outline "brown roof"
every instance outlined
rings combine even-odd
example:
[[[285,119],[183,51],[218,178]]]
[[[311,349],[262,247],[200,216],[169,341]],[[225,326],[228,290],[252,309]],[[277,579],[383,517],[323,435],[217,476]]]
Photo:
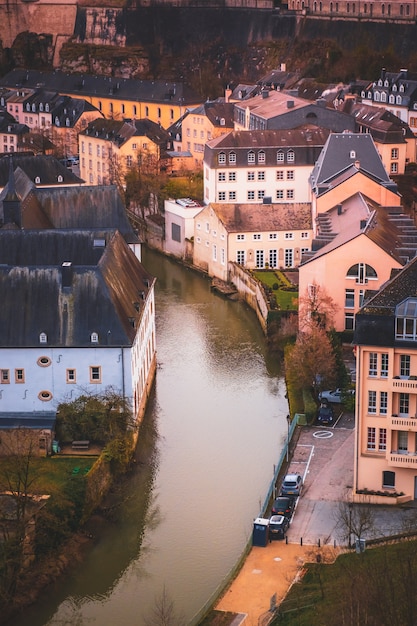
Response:
[[[228,232],[253,232],[293,230],[304,230],[312,228],[311,211],[311,203],[253,204],[220,204],[216,203],[210,205]]]

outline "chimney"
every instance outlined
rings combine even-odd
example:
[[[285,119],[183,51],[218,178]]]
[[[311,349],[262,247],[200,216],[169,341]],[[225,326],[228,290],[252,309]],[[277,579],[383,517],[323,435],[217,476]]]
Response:
[[[63,288],[68,288],[72,286],[72,280],[73,276],[72,263],[70,262],[63,262],[61,267],[62,285]]]
[[[354,162],[355,167],[359,170],[360,168],[360,160],[355,160],[355,164]]]
[[[343,211],[342,208],[343,210],[342,204],[338,204],[337,207],[337,214],[340,215],[341,215]]]
[[[263,91],[262,89],[261,95],[262,93],[262,98],[265,99],[269,97],[269,91],[265,89]]]
[[[360,220],[360,228],[361,230],[365,229],[367,222],[367,220],[363,219],[364,220]]]
[[[288,100],[287,103],[287,109],[295,108],[294,107],[295,104],[293,100]]]
[[[225,90],[225,102],[228,103],[230,99],[231,94],[232,96],[232,91],[228,85],[227,88]]]
[[[286,72],[286,63],[281,63],[280,65],[280,69],[282,72]]]

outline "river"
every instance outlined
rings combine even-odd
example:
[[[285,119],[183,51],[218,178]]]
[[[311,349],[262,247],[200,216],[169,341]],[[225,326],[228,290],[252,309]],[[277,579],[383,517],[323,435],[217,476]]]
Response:
[[[212,293],[205,278],[152,251],[144,250],[143,263],[156,277],[156,317],[158,366],[155,384],[138,447],[134,472],[120,485],[119,506],[110,520],[99,531],[100,540],[93,545],[82,564],[52,588],[12,626],[92,625],[101,626],[140,626],[159,623],[151,617],[159,605],[163,594],[173,603],[174,612],[188,624],[208,600],[237,561],[251,533],[254,518],[258,515],[273,476],[274,467],[286,438],[288,407],[279,363],[268,355],[265,339],[253,312],[240,302],[232,302]]]

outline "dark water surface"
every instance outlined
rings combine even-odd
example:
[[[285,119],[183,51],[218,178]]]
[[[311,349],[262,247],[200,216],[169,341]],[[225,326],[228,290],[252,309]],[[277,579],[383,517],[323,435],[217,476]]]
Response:
[[[206,279],[153,252],[144,250],[143,263],[157,278],[156,297],[158,367],[155,386],[138,448],[136,467],[129,478],[120,485],[120,505],[100,532],[100,540],[88,553],[84,562],[33,606],[13,626],[73,625],[120,626],[143,626],[151,617],[164,590],[174,604],[175,610],[188,623],[208,600],[237,561],[251,532],[253,520],[258,514],[273,475],[274,466],[285,440],[287,407],[284,382],[276,360],[268,357],[265,340],[254,313],[241,303],[228,301],[212,293]]]

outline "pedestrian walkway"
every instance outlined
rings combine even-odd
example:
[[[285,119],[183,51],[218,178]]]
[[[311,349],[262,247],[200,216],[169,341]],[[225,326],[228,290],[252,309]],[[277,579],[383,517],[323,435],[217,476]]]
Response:
[[[219,611],[227,611],[236,613],[238,622],[244,626],[259,626],[262,622],[262,617],[266,619],[271,606],[278,605],[286,595],[294,582],[303,575],[304,565],[309,562],[316,562],[318,553],[323,562],[333,562],[340,550],[329,546],[319,547],[310,545],[288,544],[283,541],[273,541],[265,547],[253,546],[243,566],[238,575],[215,607]]]

